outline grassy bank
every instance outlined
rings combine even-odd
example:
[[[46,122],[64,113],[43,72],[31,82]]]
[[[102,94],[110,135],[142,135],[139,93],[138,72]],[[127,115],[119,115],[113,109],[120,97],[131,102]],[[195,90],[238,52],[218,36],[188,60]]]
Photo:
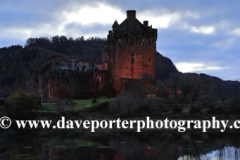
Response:
[[[66,102],[68,101],[66,100],[65,100],[55,103],[44,103],[40,104],[45,108],[43,110],[39,110],[39,112],[56,112],[58,108],[57,107],[58,103],[62,105],[64,105],[64,110],[68,111],[72,110],[73,111],[79,111],[86,108],[90,108],[94,106],[98,105],[102,103],[107,102],[114,100],[114,98],[99,98],[97,99],[91,99],[77,100],[73,100],[72,99],[71,104],[68,105]]]
[[[64,116],[74,118],[83,118],[95,119],[114,118],[118,117],[125,118],[143,118],[149,116],[154,119],[164,119],[167,117],[173,119],[208,119],[214,116],[218,118],[225,119],[234,119],[239,116],[238,112],[233,112],[231,108],[227,108],[212,106],[208,106],[200,105],[197,103],[181,104],[183,103],[169,103],[172,102],[166,99],[158,98],[145,98],[139,106],[133,110],[128,110],[132,108],[135,103],[129,103],[133,101],[130,98],[129,102],[119,103],[119,99],[113,103],[109,103],[110,101],[117,100],[113,98],[109,99],[105,98],[101,98],[97,99],[77,100],[72,100],[73,104],[67,105],[66,101],[61,101],[57,103],[45,103],[41,104],[46,108],[39,111],[39,116],[47,118],[51,117],[59,118],[59,116]],[[61,104],[62,110],[59,110],[56,106]]]

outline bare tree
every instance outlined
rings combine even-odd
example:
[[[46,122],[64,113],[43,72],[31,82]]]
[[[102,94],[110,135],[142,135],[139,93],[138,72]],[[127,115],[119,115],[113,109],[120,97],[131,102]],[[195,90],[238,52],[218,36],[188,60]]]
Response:
[[[190,73],[192,74],[172,74],[170,75],[169,86],[170,88],[173,92],[176,97],[179,97],[179,93],[178,90],[180,89],[183,100],[192,102],[194,101],[200,96],[204,94],[208,93],[209,89],[210,80],[208,79],[202,79],[199,74],[194,73]]]
[[[140,81],[136,81],[136,82],[128,84],[125,88],[122,89],[120,93],[116,98],[116,100],[110,102],[108,111],[111,113],[115,114],[116,116],[127,117],[134,115],[138,110],[141,104],[143,104],[147,93],[148,93],[146,88],[142,85]]]
[[[231,92],[232,90],[232,96],[229,100],[229,105],[231,106],[228,106],[235,109],[239,109],[240,105],[239,106],[240,102],[240,89],[239,80],[236,80],[236,81],[232,83]]]
[[[167,86],[161,81],[159,79],[156,83],[157,90],[156,90],[158,98],[159,97],[166,98],[170,95],[169,94]]]
[[[178,92],[179,85],[180,75],[175,73],[176,74],[170,74],[170,77],[168,81],[168,84],[167,84],[172,93],[177,97],[178,97],[177,90]]]
[[[225,103],[228,98],[229,98],[228,93],[229,95],[227,88],[226,83],[222,82],[218,83],[217,83],[215,91],[216,96],[220,99],[224,107],[225,107]]]

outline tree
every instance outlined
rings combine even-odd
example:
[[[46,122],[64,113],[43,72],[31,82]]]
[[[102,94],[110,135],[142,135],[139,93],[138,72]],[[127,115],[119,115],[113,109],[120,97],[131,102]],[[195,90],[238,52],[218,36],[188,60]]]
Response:
[[[232,93],[231,94],[231,99],[230,97],[228,101],[230,106],[228,106],[234,110],[232,111],[239,111],[240,109],[240,90],[239,81],[238,79],[234,81],[231,85],[232,85],[231,88]]]
[[[120,93],[116,98],[116,100],[112,101],[109,103],[109,107],[108,109],[109,113],[114,114],[118,117],[127,117],[132,116],[136,114],[140,106],[141,105],[142,105],[144,101],[144,97],[138,95],[138,93],[136,96],[136,92],[131,90],[127,90],[124,88],[123,88]]]
[[[199,74],[194,73],[190,73],[192,74],[171,74],[168,83],[168,85],[172,92],[176,97],[179,97],[179,92],[181,92],[182,100],[186,102],[192,102],[194,101],[200,96],[207,93],[209,88],[210,80],[208,79],[202,79]]]
[[[216,96],[221,100],[224,107],[225,107],[225,103],[226,101],[229,97],[229,92],[228,94],[229,91],[227,89],[226,82],[225,84],[223,80],[222,82],[217,83],[215,91]]]
[[[170,90],[170,94],[172,93],[176,96],[174,97],[178,97],[178,93],[179,81],[180,78],[178,77],[181,75],[174,73],[176,74],[170,74],[170,77],[168,81],[168,86]]]
[[[157,96],[160,97],[164,98],[168,98],[169,94],[167,87],[162,81],[158,80],[157,80],[156,84],[157,90]]]
[[[202,79],[199,74],[194,73],[192,74],[185,74],[181,75],[180,82],[180,86],[181,92],[183,96],[186,100],[190,100],[192,102],[196,100],[199,96],[207,93],[209,88],[210,80],[208,79]]]
[[[30,45],[34,43],[35,43],[35,39],[33,38],[28,38],[26,42],[25,47]]]
[[[59,36],[53,36],[52,38],[51,36],[51,41],[52,43],[56,43],[60,42],[60,40]]]
[[[59,41],[62,42],[68,41],[69,40],[65,37],[67,36],[63,36],[63,35],[59,37]]]
[[[32,93],[33,94],[29,94],[25,92],[24,92],[21,90],[17,90],[16,92],[11,95],[7,101],[7,105],[10,106],[9,111],[10,111],[10,115],[14,118],[19,119],[31,119],[37,117],[38,107],[39,109],[38,103],[39,97],[36,95]]]

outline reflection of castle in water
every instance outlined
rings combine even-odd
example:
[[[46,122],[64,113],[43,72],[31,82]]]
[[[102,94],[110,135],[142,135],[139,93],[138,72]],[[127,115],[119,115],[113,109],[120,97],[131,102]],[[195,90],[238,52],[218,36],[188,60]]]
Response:
[[[10,156],[17,158],[49,160],[83,159],[90,160],[118,160],[135,159],[139,160],[148,159],[180,160],[187,159],[231,159],[240,159],[240,151],[239,147],[238,134],[224,135],[216,133],[203,134],[197,133],[182,133],[184,134],[169,132],[160,132],[136,133],[132,132],[102,133],[97,133],[93,135],[89,135],[84,132],[72,135],[70,139],[68,135],[56,133],[50,136],[53,138],[46,140],[41,140],[47,138],[39,137],[37,136],[36,132],[31,135],[24,133],[22,136],[20,132],[15,135],[8,136],[0,139],[1,146],[0,151],[0,158],[11,159]],[[12,136],[19,137],[17,142],[10,139]],[[27,137],[32,137],[28,141]]]

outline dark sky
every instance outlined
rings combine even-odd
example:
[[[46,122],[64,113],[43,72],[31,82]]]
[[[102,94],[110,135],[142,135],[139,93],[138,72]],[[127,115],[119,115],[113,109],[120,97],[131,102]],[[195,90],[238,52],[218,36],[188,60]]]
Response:
[[[83,36],[87,37],[94,36],[105,38],[115,19],[120,23],[126,18],[126,10],[137,10],[137,19],[141,22],[148,20],[150,25],[158,29],[157,51],[163,55],[171,59],[180,71],[185,72],[189,72],[204,73],[221,78],[225,80],[235,80],[239,78],[240,58],[240,44],[239,46],[240,38],[240,1],[236,0],[227,1],[225,0],[201,0],[196,1],[192,0],[125,0],[118,1],[114,0],[93,1],[85,0],[23,0],[19,1],[15,0],[0,1],[0,48],[18,44],[24,45],[27,39],[31,37],[51,37],[57,35],[63,35],[75,38]]]

